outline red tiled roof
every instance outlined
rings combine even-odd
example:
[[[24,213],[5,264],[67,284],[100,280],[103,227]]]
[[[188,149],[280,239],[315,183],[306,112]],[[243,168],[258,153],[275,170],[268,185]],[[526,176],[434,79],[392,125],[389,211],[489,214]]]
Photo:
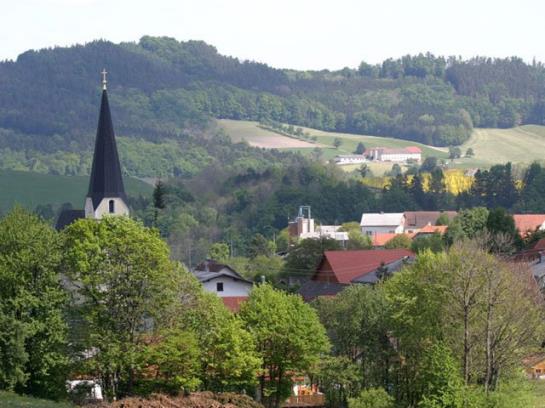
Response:
[[[513,215],[515,226],[523,237],[529,234],[527,232],[533,232],[542,225],[545,221],[545,214],[516,214]]]
[[[413,238],[415,234],[411,233],[404,234],[388,233],[376,233],[371,236],[372,242],[372,246],[375,247],[382,247],[386,245],[389,241],[398,235],[406,235],[410,238],[412,239]]]
[[[446,225],[438,226],[428,224],[421,229],[420,229],[416,235],[421,234],[429,234],[438,233],[442,235],[445,234],[448,228]]]
[[[348,284],[354,279],[362,276],[374,271],[383,263],[387,264],[408,256],[415,256],[412,251],[405,249],[392,249],[388,250],[359,250],[337,251],[325,251],[322,261],[316,274],[320,273],[320,269],[324,264],[326,260],[332,268],[332,272],[337,282],[341,283]]]
[[[248,297],[246,296],[235,296],[231,297],[223,297],[221,298],[225,306],[230,310],[235,313],[239,311],[240,309],[241,303],[248,299]]]
[[[412,153],[421,153],[422,151],[419,147],[415,146],[409,146],[405,148],[407,152]]]

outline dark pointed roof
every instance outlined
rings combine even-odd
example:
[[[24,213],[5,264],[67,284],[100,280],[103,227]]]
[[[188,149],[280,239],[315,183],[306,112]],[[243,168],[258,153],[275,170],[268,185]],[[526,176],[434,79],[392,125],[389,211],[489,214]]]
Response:
[[[118,197],[126,199],[118,154],[106,89],[104,89],[102,95],[101,105],[91,174],[88,194],[87,196],[92,198],[94,208],[96,208],[104,197]]]

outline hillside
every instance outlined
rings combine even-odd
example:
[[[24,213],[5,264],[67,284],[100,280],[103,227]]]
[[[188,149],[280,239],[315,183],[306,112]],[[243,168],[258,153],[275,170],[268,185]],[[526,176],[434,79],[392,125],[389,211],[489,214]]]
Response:
[[[71,203],[74,208],[83,208],[84,197],[87,193],[89,178],[84,176],[63,176],[49,175],[30,172],[23,172],[0,170],[0,211],[5,211],[15,204],[19,204],[31,209],[39,205],[51,204],[55,207],[65,203]],[[128,195],[134,197],[141,195],[151,195],[153,188],[151,185],[147,184],[140,180],[125,177],[125,187]]]
[[[392,138],[329,132],[308,128],[302,128],[317,139],[316,144],[309,143],[309,147],[301,147],[294,149],[286,144],[286,139],[298,141],[261,128],[257,122],[225,120],[219,120],[219,124],[233,140],[245,140],[252,146],[283,149],[296,150],[309,155],[315,147],[321,147],[325,158],[332,158],[338,154],[349,154],[353,152],[360,141],[367,147],[403,147],[411,145],[419,146],[423,151],[423,157],[432,156],[447,160],[448,156],[447,149]],[[463,154],[471,147],[476,155],[472,158],[461,158],[449,163],[449,167],[456,168],[489,167],[495,164],[499,164],[509,162],[526,164],[536,161],[542,161],[545,157],[545,126],[527,125],[509,129],[474,129],[470,139],[460,146]],[[337,150],[333,146],[333,138],[340,138],[343,142]],[[388,171],[392,164],[385,164],[383,166]],[[355,166],[342,166],[352,170]]]
[[[100,88],[99,73],[104,66],[109,72],[110,103],[117,133],[128,140],[125,150],[131,150],[130,165],[125,174],[139,177],[170,176],[191,177],[211,165],[225,166],[244,155],[242,168],[265,162],[278,162],[278,157],[263,158],[257,150],[243,150],[235,145],[228,145],[210,129],[210,118],[287,123],[335,133],[386,136],[434,146],[460,145],[468,142],[474,128],[507,128],[522,124],[543,124],[545,117],[545,68],[541,63],[527,64],[516,58],[504,59],[478,58],[467,61],[425,54],[385,60],[382,64],[370,65],[364,62],[357,68],[334,71],[302,71],[277,69],[257,62],[245,61],[219,54],[213,46],[200,41],[179,42],[171,38],[146,36],[136,43],[113,43],[106,41],[96,41],[83,45],[24,52],[14,61],[0,61],[0,169],[39,171],[44,173],[84,175],[88,173],[88,160],[93,144]],[[133,141],[139,148],[129,149]]]

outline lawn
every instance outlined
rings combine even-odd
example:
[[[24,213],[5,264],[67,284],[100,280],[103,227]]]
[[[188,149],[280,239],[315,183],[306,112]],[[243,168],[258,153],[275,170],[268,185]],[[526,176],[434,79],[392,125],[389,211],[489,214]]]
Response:
[[[533,161],[545,159],[545,126],[527,125],[509,129],[475,129],[470,139],[460,147],[463,154],[471,147],[476,155],[471,158],[463,158],[448,162],[450,168],[472,168],[476,167],[487,168],[494,164],[509,162],[527,164]],[[327,147],[322,148],[324,158],[330,159],[339,154],[349,154],[353,152],[360,141],[367,147],[387,147],[396,148],[408,146],[417,146],[422,149],[424,158],[428,156],[433,156],[444,159],[448,159],[448,149],[435,147],[404,140],[392,138],[329,132],[308,128],[302,128],[313,136],[317,136],[317,142]],[[316,146],[291,148],[280,143],[274,145],[274,132],[259,128],[257,122],[228,120],[219,120],[220,125],[234,141],[245,139],[252,145],[259,145],[267,137],[267,147],[283,148],[292,151],[298,151],[304,154],[310,154]],[[343,141],[338,149],[333,148],[333,140],[338,137]],[[377,174],[384,173],[383,167],[375,169]],[[286,136],[276,135],[279,141]],[[344,170],[353,170],[349,166]]]
[[[16,394],[8,392],[0,391],[0,408],[74,408],[74,405],[66,402],[57,402],[27,397],[20,396]]]
[[[0,170],[0,210],[5,211],[17,203],[26,207],[32,209],[39,204],[46,204],[59,205],[63,203],[70,202],[76,208],[83,208],[85,197],[87,193],[89,178],[88,176],[66,176],[50,175],[38,173],[17,171]],[[127,194],[132,196],[145,195],[150,195],[152,191],[152,186],[134,178],[124,178]]]

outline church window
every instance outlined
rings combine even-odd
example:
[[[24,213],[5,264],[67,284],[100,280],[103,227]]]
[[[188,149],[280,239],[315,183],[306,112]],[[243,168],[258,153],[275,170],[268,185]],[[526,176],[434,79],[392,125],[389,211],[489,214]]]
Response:
[[[115,204],[114,200],[109,200],[109,213],[111,213],[111,214],[115,212]]]

